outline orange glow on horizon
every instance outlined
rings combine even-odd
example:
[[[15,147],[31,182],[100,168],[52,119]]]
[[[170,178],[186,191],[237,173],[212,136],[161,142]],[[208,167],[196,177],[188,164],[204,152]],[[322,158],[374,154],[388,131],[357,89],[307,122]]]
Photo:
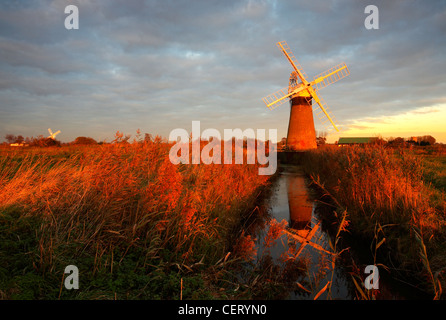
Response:
[[[345,129],[327,136],[327,143],[333,143],[343,136],[347,137],[351,136],[364,137],[369,137],[380,136],[385,139],[392,137],[397,137],[408,138],[412,136],[418,136],[431,135],[440,143],[446,143],[446,132],[445,128],[446,118],[446,104],[441,104],[430,107],[423,107],[416,110],[410,111],[395,115],[370,118],[366,118],[355,120],[344,126]]]

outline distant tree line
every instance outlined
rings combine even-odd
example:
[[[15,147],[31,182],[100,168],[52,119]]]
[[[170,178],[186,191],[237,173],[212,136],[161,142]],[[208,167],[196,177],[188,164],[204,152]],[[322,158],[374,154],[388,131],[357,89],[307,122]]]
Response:
[[[82,137],[78,137],[70,144],[81,145],[87,145],[98,144],[98,142],[94,139],[90,137],[86,137],[80,136]]]
[[[6,134],[5,138],[8,143],[23,143],[25,141],[25,138],[21,135],[16,136],[12,134]],[[30,141],[28,137],[26,138],[28,141],[26,142],[30,142]]]
[[[317,131],[316,134],[316,140],[317,146],[322,146],[326,144],[327,136],[327,132],[323,131]]]
[[[428,146],[436,144],[436,140],[433,136],[429,135],[425,135],[423,136],[411,137],[406,139],[399,137],[395,138],[391,137],[387,140],[387,144],[390,146],[402,146],[409,145]]]
[[[13,144],[21,144],[29,146],[37,146],[41,147],[56,146],[61,146],[62,144],[60,141],[49,137],[45,137],[42,135],[35,137],[24,137],[21,135],[6,134],[5,137],[6,142],[8,145]],[[98,144],[97,141],[90,137],[85,137],[81,136],[83,137],[78,137],[73,141],[69,143],[66,143],[66,145],[87,145]]]
[[[49,137],[45,138],[44,136],[40,135],[37,137],[24,137],[21,135],[6,134],[5,139],[8,144],[24,144],[30,146],[60,146],[60,141],[50,138]]]
[[[5,139],[7,141],[2,144],[4,145],[17,144],[21,145],[32,146],[37,146],[41,147],[50,146],[73,145],[89,145],[102,144],[106,142],[98,142],[94,139],[90,137],[81,136],[77,137],[74,141],[66,143],[62,143],[58,140],[50,137],[45,137],[42,135],[35,137],[25,137],[22,135],[5,134]],[[144,143],[153,142],[157,143],[163,141],[165,141],[159,136],[154,137],[150,134],[146,132],[143,136],[139,128],[136,132],[136,137],[130,142],[131,134],[124,135],[124,133],[117,131],[115,134],[115,139],[109,143],[120,143],[124,144],[132,142]]]
[[[22,144],[30,146],[38,146],[42,147],[49,146],[74,145],[90,145],[101,144],[105,142],[98,142],[94,139],[90,137],[86,137],[82,136],[78,137],[73,141],[68,143],[62,143],[55,139],[41,135],[34,137],[25,137],[21,135],[6,134],[5,136],[6,144]],[[408,147],[412,145],[421,146],[431,146],[436,144],[436,140],[432,135],[416,136],[405,138],[400,137],[384,139],[379,135],[374,143],[375,144],[386,145],[390,147]],[[162,140],[160,136],[152,137],[150,133],[145,133],[143,138],[140,130],[138,128],[136,136],[133,142],[158,142]],[[121,132],[117,131],[115,135],[115,139],[110,143],[129,143],[131,135],[125,135]],[[327,132],[321,131],[317,133],[316,141],[318,146],[325,145],[327,137]],[[278,147],[286,144],[286,138],[284,138],[278,143]]]

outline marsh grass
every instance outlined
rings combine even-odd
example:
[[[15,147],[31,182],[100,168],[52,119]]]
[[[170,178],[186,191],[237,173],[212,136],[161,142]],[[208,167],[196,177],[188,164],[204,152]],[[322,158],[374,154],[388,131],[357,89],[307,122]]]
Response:
[[[267,186],[269,177],[258,175],[258,165],[172,165],[168,156],[171,145],[157,138],[149,141],[86,146],[69,146],[58,148],[33,148],[17,151],[3,150],[0,159],[0,254],[2,262],[0,269],[0,299],[177,299],[181,290],[183,298],[203,298],[218,297],[213,289],[220,280],[215,274],[241,257],[222,260],[232,248],[230,242],[244,214],[251,211],[261,190]],[[81,290],[63,290],[64,267],[70,264],[79,266]],[[231,276],[226,272],[220,272],[221,277]]]
[[[422,281],[422,286],[438,297],[440,285],[438,281],[444,269],[446,254],[444,242],[445,238],[445,191],[441,183],[444,169],[441,165],[431,166],[424,158],[409,151],[388,149],[381,146],[354,147],[343,148],[324,148],[307,154],[303,167],[310,176],[336,199],[339,209],[347,211],[350,222],[349,229],[355,236],[371,244],[371,253],[375,258],[376,263],[381,262],[393,270]],[[420,263],[429,257],[430,264]],[[432,274],[437,274],[436,280],[432,282]],[[420,247],[425,254],[420,256]]]

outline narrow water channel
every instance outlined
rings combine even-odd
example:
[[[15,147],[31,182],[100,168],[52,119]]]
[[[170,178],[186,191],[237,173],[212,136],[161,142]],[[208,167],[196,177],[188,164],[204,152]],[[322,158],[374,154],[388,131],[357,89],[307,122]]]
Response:
[[[318,299],[336,299],[349,300],[358,298],[358,292],[352,279],[351,271],[355,268],[360,273],[371,260],[371,255],[367,254],[367,249],[359,248],[365,252],[355,253],[351,247],[343,253],[343,259],[334,259],[332,246],[330,246],[330,229],[333,230],[334,225],[327,215],[332,214],[334,209],[319,201],[314,191],[308,187],[308,182],[299,166],[284,166],[274,184],[272,193],[267,200],[270,220],[286,226],[280,237],[272,244],[265,244],[269,228],[268,226],[257,233],[257,263],[267,255],[279,264],[285,253],[294,249],[294,253],[298,252],[297,258],[305,262],[306,268],[306,273],[300,284],[302,290],[296,290],[289,293],[288,299],[313,299],[320,292]],[[427,299],[426,295],[418,290],[392,279],[380,272],[379,290],[374,297],[378,299]],[[358,256],[362,256],[362,260],[358,261]],[[338,253],[343,248],[337,248]]]

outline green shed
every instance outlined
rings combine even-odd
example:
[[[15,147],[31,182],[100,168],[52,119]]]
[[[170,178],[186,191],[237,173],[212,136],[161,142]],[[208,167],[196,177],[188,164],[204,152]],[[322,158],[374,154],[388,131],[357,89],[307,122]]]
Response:
[[[378,140],[378,138],[376,137],[340,137],[338,143],[339,146],[361,144],[367,144],[372,143]]]

